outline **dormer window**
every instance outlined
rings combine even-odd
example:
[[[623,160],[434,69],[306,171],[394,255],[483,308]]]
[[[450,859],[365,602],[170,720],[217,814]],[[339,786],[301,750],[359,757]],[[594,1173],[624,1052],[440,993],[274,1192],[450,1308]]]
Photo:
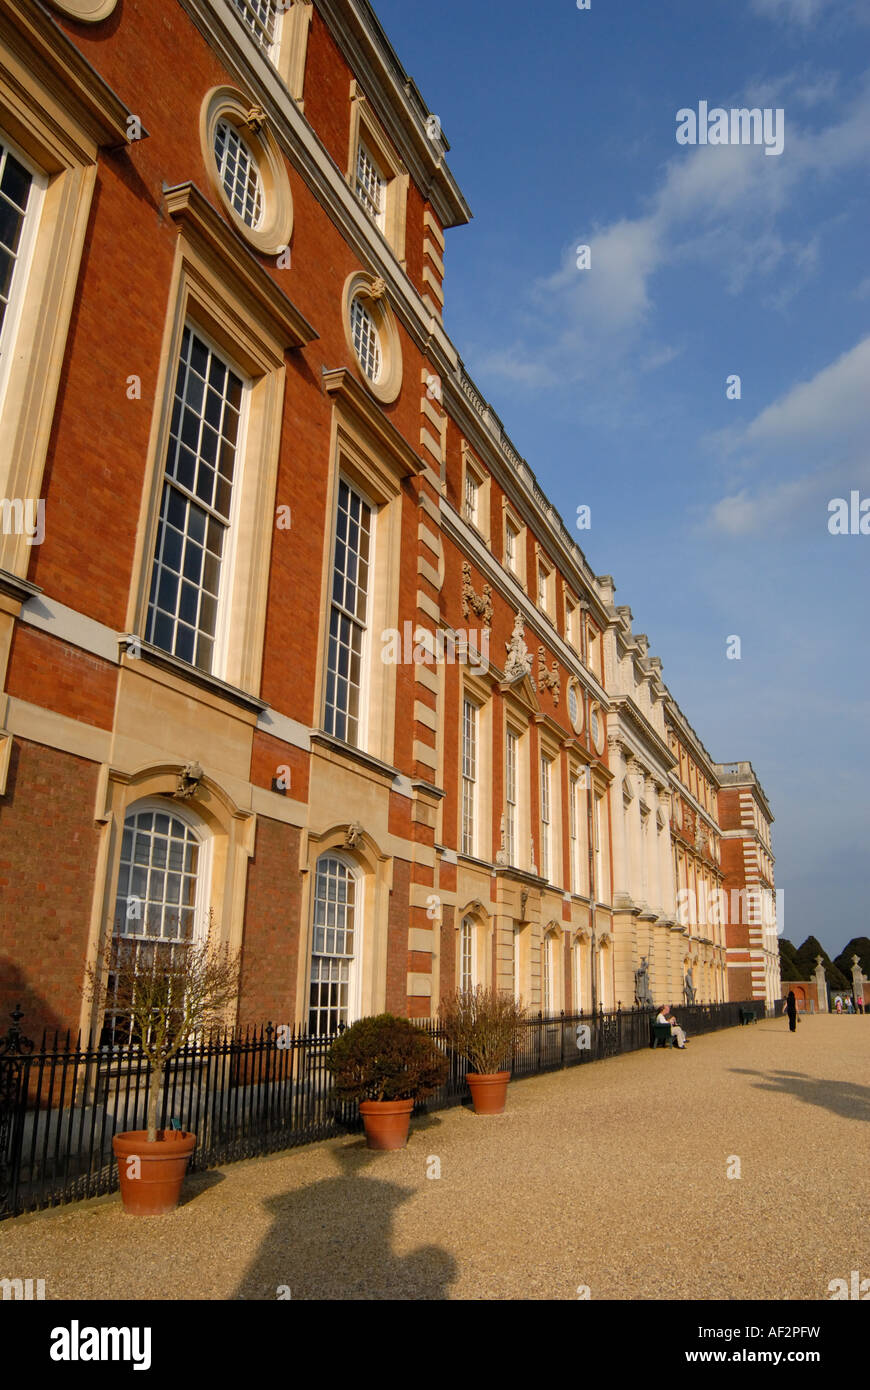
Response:
[[[386,181],[366,145],[360,140],[358,150],[356,176],[356,193],[359,200],[374,223],[383,231],[385,227]]]
[[[525,533],[522,521],[506,497],[502,497],[502,551],[504,567],[518,579],[521,585],[525,586]]]
[[[276,40],[279,17],[279,8],[274,0],[231,0],[233,6],[261,49],[270,56]]]
[[[476,526],[478,521],[478,505],[479,487],[478,482],[471,470],[467,468],[465,480],[464,515],[466,520]]]
[[[554,604],[553,599],[555,584],[554,572],[551,566],[539,553],[537,567],[537,603],[541,612],[552,618],[554,611]]]
[[[409,176],[368,101],[363,95],[354,78],[350,88],[351,106],[350,139],[347,172],[347,181],[370,220],[383,235],[401,264],[405,264],[405,234]]]
[[[517,551],[518,533],[510,521],[507,521],[505,528],[505,550],[504,554],[505,564],[508,569],[515,573],[517,564]]]
[[[462,440],[461,510],[463,519],[473,527],[486,544],[490,545],[490,535],[491,481],[488,473],[472,454],[466,442]]]
[[[253,43],[270,62],[293,99],[302,110],[308,40],[313,10],[312,0],[226,0],[229,6],[250,36]]]

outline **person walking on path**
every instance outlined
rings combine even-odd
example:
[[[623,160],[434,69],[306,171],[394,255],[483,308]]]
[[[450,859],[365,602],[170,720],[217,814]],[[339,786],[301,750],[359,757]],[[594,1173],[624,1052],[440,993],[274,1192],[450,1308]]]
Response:
[[[838,996],[836,999],[835,1004],[836,1012],[841,1015],[843,1011],[843,1003],[842,998]]]
[[[789,1030],[794,1033],[796,1031],[797,1013],[797,1009],[796,998],[793,990],[790,990],[787,997],[785,1008],[789,1021]]]

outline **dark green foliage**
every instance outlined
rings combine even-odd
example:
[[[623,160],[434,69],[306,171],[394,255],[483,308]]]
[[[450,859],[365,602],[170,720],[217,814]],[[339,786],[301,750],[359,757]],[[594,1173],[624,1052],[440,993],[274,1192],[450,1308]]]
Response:
[[[327,1069],[332,1073],[335,1094],[339,1099],[352,1101],[418,1099],[432,1093],[446,1080],[449,1065],[447,1057],[436,1045],[430,1036],[407,1019],[385,1013],[357,1021],[332,1043],[326,1058]]]
[[[859,958],[859,963],[865,978],[870,978],[870,939],[866,936],[853,937],[840,954],[835,958],[834,962],[851,984],[852,972],[852,956],[857,954]]]
[[[779,944],[781,980],[790,982],[802,980],[797,960],[797,951],[789,939],[782,937]]]
[[[815,936],[809,935],[798,949],[796,959],[797,966],[801,972],[798,978],[808,981],[814,979],[816,958],[821,955],[823,961],[827,983],[831,988],[840,989],[850,987],[850,983],[839,968],[831,962],[829,957]]]

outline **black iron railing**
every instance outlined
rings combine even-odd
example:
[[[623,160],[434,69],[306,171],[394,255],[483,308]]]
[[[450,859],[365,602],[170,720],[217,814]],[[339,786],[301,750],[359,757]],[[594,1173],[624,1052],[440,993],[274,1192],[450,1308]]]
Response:
[[[114,1133],[144,1128],[149,1084],[147,1064],[135,1046],[111,1046],[66,1035],[44,1035],[38,1046],[21,1035],[21,1014],[17,1009],[6,1037],[0,1039],[0,1218],[115,1191],[119,1182],[111,1143]],[[185,1047],[166,1065],[160,1128],[175,1124],[198,1135],[191,1169],[206,1169],[360,1129],[357,1106],[335,1100],[324,1060],[332,1038],[267,1024]],[[513,1078],[520,1078],[594,1061],[649,1046],[654,1009],[619,1009],[605,1013],[528,1017],[510,1063]],[[740,1003],[677,1007],[675,1016],[690,1036],[738,1024]],[[449,1077],[441,1089],[417,1107],[420,1112],[453,1106],[467,1097],[465,1061],[451,1054]],[[444,1041],[437,1019],[420,1023],[440,1043]]]

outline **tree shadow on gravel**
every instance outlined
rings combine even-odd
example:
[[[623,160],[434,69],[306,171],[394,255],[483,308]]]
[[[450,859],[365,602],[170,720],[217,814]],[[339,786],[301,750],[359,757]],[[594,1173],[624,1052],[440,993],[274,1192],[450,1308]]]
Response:
[[[780,1070],[769,1073],[746,1068],[730,1068],[733,1073],[763,1078],[754,1084],[756,1089],[791,1094],[803,1102],[825,1108],[842,1117],[855,1120],[870,1121],[870,1087],[859,1085],[855,1083],[821,1079],[799,1072]]]
[[[216,1170],[203,1170],[186,1174],[183,1190],[178,1203],[179,1208],[198,1198],[202,1193],[226,1180],[226,1174]]]
[[[392,1300],[415,1301],[446,1300],[459,1269],[451,1253],[436,1245],[422,1246],[406,1255],[397,1255],[393,1249],[394,1215],[401,1204],[416,1195],[415,1188],[398,1184],[387,1177],[394,1154],[371,1152],[361,1138],[334,1151],[343,1171],[341,1176],[321,1180],[301,1189],[267,1199],[263,1204],[274,1220],[252,1263],[239,1282],[233,1297],[248,1300],[275,1300],[283,1286],[282,1297],[297,1300]],[[385,1176],[372,1177],[365,1171],[376,1163]],[[421,1151],[421,1172],[426,1161]]]

